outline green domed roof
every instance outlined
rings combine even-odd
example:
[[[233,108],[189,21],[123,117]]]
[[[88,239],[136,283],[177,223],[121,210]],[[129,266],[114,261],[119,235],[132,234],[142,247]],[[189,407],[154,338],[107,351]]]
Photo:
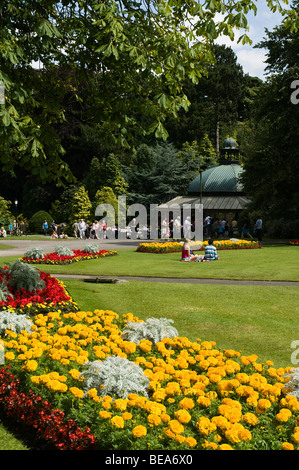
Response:
[[[228,138],[224,140],[223,144],[222,149],[237,149],[238,147],[236,141],[232,138]]]
[[[235,193],[242,192],[243,188],[239,180],[239,177],[243,171],[242,165],[237,164],[227,164],[210,167],[206,170],[202,172],[202,193]],[[200,174],[189,184],[188,193],[200,193]]]

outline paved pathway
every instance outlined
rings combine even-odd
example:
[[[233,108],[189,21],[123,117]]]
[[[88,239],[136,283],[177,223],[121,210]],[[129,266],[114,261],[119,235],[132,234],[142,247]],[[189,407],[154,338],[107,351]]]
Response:
[[[21,256],[30,248],[35,247],[39,247],[43,249],[45,253],[53,252],[58,245],[64,245],[72,249],[79,249],[84,248],[87,243],[94,242],[98,244],[100,249],[115,250],[120,250],[126,248],[136,248],[139,244],[141,240],[131,240],[127,239],[121,240],[82,240],[78,239],[58,240],[52,240],[49,236],[42,240],[30,240],[25,237],[21,240],[15,240],[9,237],[0,241],[0,243],[6,244],[12,246],[10,249],[0,250],[0,256]],[[248,280],[218,279],[199,279],[173,278],[147,277],[125,276],[116,276],[120,280],[131,280],[151,282],[161,282],[203,284],[236,285],[241,285],[280,286],[299,286],[299,282],[291,281],[270,281]],[[68,278],[93,279],[97,278],[108,279],[115,276],[86,276],[55,274],[56,278]]]

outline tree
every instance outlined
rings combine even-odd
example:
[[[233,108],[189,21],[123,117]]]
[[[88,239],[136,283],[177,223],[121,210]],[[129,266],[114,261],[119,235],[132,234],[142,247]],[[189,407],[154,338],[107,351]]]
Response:
[[[150,148],[145,144],[140,145],[135,152],[133,166],[127,168],[126,177],[129,186],[127,197],[128,203],[137,203],[142,204],[148,208],[150,204],[159,204],[168,201],[179,194],[183,195],[187,193],[188,186],[191,180],[196,176],[198,169],[198,163],[192,158],[185,158],[171,143],[162,143]]]
[[[115,217],[113,219],[112,214],[108,213],[106,214],[105,219],[107,226],[113,226],[117,223],[118,217],[118,200],[111,187],[104,187],[100,190],[98,190],[95,196],[95,200],[94,209],[96,209],[98,205],[103,204],[108,204],[112,206],[114,210]]]
[[[247,28],[246,14],[251,10],[256,10],[255,0],[235,1],[225,4],[219,0],[206,0],[201,4],[194,0],[147,0],[141,3],[134,0],[107,0],[103,2],[96,0],[42,0],[2,0],[0,12],[0,80],[4,83],[6,99],[0,110],[2,124],[0,128],[0,159],[4,170],[8,171],[20,166],[36,175],[43,182],[51,181],[72,183],[74,179],[69,167],[64,160],[64,151],[56,128],[65,120],[63,98],[69,93],[73,100],[81,100],[79,84],[85,82],[88,91],[89,84],[96,82],[96,86],[90,87],[90,99],[94,101],[92,119],[101,135],[110,135],[118,145],[128,146],[135,134],[154,133],[157,138],[166,138],[167,134],[164,123],[167,114],[176,115],[181,108],[187,109],[189,102],[183,90],[183,83],[187,77],[195,83],[212,61],[211,43],[222,33],[233,38],[233,27]],[[266,0],[270,10],[283,10],[278,0]],[[246,33],[239,39],[244,43],[250,41]],[[33,63],[42,63],[42,69],[33,68]],[[140,120],[140,116],[147,116],[146,125]],[[292,10],[292,19],[297,22],[296,12]],[[218,13],[224,16],[219,22]]]
[[[88,191],[91,199],[94,199],[96,192],[100,189],[105,186],[112,188],[116,195],[126,194],[127,190],[127,184],[122,174],[122,167],[120,162],[117,156],[110,153],[105,159],[104,157],[101,163],[100,163],[98,158],[94,157],[91,162],[89,170],[84,177],[82,182]]]
[[[188,97],[191,104],[186,113],[182,110],[179,114],[181,120],[175,124],[172,118],[169,127],[173,125],[174,129],[169,131],[172,140],[177,143],[188,140],[196,140],[199,142],[206,133],[212,142],[217,153],[219,152],[221,138],[228,127],[233,127],[239,119],[244,118],[244,110],[246,94],[246,79],[241,65],[237,63],[237,56],[230,47],[215,44],[212,48],[215,60],[215,62],[207,65],[207,76],[202,76],[196,85],[189,80],[184,87],[185,92]]]
[[[88,193],[82,184],[74,194],[72,202],[72,209],[68,219],[71,224],[76,220],[83,218],[84,219],[89,219],[91,215],[91,211],[92,205],[89,198]]]
[[[298,134],[299,112],[299,105],[292,104],[290,86],[293,80],[299,77],[299,66],[293,62],[292,50],[298,42],[299,32],[289,32],[283,23],[262,42],[263,47],[267,46],[268,50],[267,54],[268,70],[272,73],[260,90],[255,105],[251,123],[252,137],[251,141],[245,152],[243,181],[245,190],[252,202],[251,207],[262,212],[268,220],[279,220],[280,230],[278,234],[282,234],[281,228],[285,226],[290,227],[293,223],[293,229],[288,232],[284,231],[284,236],[297,236],[296,231],[299,227],[299,220],[298,216],[299,204],[298,176],[299,172],[299,138]],[[280,65],[276,64],[275,56],[280,55]],[[285,37],[284,41],[280,41],[280,37]]]

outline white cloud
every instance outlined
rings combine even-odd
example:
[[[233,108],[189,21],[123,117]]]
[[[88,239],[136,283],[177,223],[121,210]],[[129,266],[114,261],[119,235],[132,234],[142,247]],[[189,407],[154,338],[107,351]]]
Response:
[[[249,30],[247,33],[252,41],[252,45],[251,46],[239,44],[237,42],[238,38],[243,34],[243,31],[235,30],[235,38],[233,42],[227,37],[219,37],[216,44],[223,44],[232,48],[237,56],[239,64],[243,67],[244,73],[264,79],[266,50],[262,49],[255,49],[253,46],[259,43],[266,36],[265,32],[265,28],[271,31],[273,28],[281,23],[282,16],[278,12],[272,13],[268,7],[265,0],[257,0],[257,16],[250,12],[248,15],[248,22]],[[222,19],[219,15],[219,21]]]

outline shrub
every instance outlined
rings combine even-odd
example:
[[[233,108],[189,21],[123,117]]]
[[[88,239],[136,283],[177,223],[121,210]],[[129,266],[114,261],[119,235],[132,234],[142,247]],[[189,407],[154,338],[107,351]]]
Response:
[[[33,248],[29,249],[24,255],[25,257],[33,259],[42,259],[44,258],[43,249],[38,247]]]
[[[18,334],[22,331],[25,330],[30,333],[32,333],[32,329],[33,323],[31,320],[27,319],[25,315],[19,314],[13,312],[7,311],[2,311],[0,314],[0,333],[1,335],[5,334],[5,331],[9,329]]]
[[[94,243],[92,243],[87,245],[86,245],[84,249],[84,252],[89,253],[97,253],[99,251],[99,247]]]
[[[169,324],[174,322],[173,321],[165,318],[150,318],[143,322],[134,322],[128,321],[127,325],[122,334],[122,338],[128,341],[133,342],[138,344],[142,339],[149,340],[155,344],[160,341],[164,338],[172,338],[178,336],[178,331]]]
[[[39,211],[33,215],[29,221],[29,231],[33,233],[41,233],[43,232],[42,225],[45,219],[48,223],[48,228],[50,225],[53,219],[51,215],[48,212],[44,211]]]
[[[40,277],[40,273],[35,266],[24,263],[19,260],[14,262],[9,269],[9,273],[10,277],[8,281],[9,286],[13,287],[14,289],[19,290],[24,289],[28,291],[34,291],[40,289],[44,289],[45,285],[44,281]]]
[[[100,396],[104,396],[108,395],[118,398],[126,398],[129,393],[140,393],[144,396],[147,396],[147,391],[149,384],[149,379],[143,372],[142,368],[130,361],[124,358],[116,356],[108,356],[103,362],[99,361],[88,362],[83,366],[89,366],[88,370],[85,371],[80,374],[80,378],[84,377],[84,388],[85,392],[91,389],[95,388],[98,392]]]
[[[59,255],[60,256],[74,256],[74,252],[72,250],[65,246],[57,246],[55,249],[55,253]]]

